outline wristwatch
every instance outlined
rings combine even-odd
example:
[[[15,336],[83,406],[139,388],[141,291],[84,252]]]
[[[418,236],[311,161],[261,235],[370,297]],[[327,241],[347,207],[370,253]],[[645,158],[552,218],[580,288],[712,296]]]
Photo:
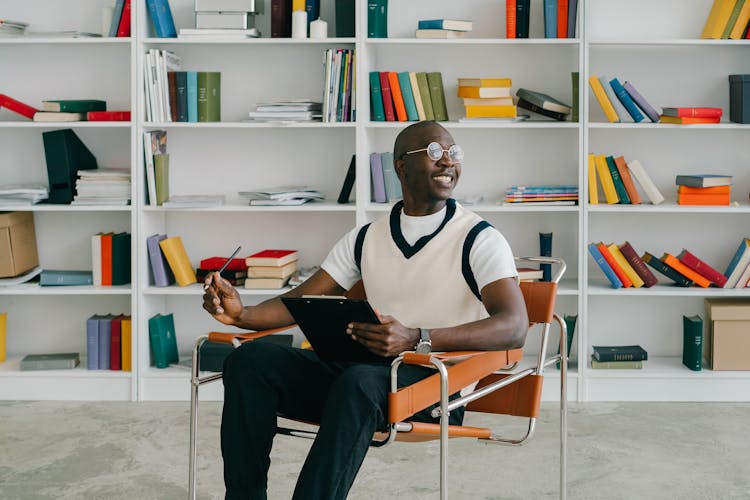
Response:
[[[414,350],[418,353],[430,353],[432,349],[432,344],[430,336],[430,330],[423,328],[419,328],[420,338]]]

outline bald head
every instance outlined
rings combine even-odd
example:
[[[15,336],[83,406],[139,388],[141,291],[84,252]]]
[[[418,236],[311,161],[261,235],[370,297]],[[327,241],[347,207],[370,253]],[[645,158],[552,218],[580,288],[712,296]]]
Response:
[[[421,121],[410,125],[401,131],[396,138],[394,145],[394,159],[401,159],[404,154],[409,151],[426,147],[427,144],[443,134],[449,134],[445,128],[437,122],[433,121]]]

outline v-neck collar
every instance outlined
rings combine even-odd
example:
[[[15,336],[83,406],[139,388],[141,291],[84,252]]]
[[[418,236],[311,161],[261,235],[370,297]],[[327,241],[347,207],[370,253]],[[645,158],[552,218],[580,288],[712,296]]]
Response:
[[[403,205],[403,200],[396,203],[393,208],[390,215],[390,229],[393,240],[407,260],[414,255],[437,235],[454,215],[456,210],[456,203],[454,199],[450,198],[446,202],[446,211],[443,220],[435,231],[418,239],[413,246],[408,244],[402,233],[400,220],[400,216]]]

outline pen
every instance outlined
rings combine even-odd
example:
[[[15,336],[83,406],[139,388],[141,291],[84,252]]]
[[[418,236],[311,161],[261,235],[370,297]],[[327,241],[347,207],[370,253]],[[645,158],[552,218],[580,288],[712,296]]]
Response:
[[[217,271],[219,274],[225,270],[233,258],[238,254],[241,249],[241,246],[238,246],[235,251],[231,254],[218,271]],[[204,290],[208,290],[209,284],[204,284]]]

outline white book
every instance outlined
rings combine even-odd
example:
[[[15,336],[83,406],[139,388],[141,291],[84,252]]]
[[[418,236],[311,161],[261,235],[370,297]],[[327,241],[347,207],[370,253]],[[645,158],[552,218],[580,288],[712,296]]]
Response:
[[[331,79],[332,65],[332,55],[333,53],[332,49],[326,49],[324,53],[324,77],[323,94],[322,117],[322,121],[326,122],[330,121],[328,112],[330,99],[330,91],[329,91]]]
[[[144,162],[146,171],[147,189],[149,202],[149,205],[155,206],[157,197],[155,183],[155,170],[152,151],[152,141],[151,132],[147,131],[143,133]]]
[[[629,169],[650,200],[652,204],[657,205],[663,203],[665,199],[643,167],[638,160],[632,160],[632,161],[626,163]]]
[[[153,121],[152,109],[151,102],[150,73],[150,68],[148,58],[148,54],[145,54],[143,60],[143,75],[144,93],[145,119],[149,122]]]
[[[91,238],[92,258],[92,266],[93,286],[102,286],[102,274],[101,251],[101,233],[93,235]]]
[[[256,2],[256,0],[195,0],[194,9],[197,12],[205,11],[222,12],[249,12],[262,14],[263,2]]]
[[[33,122],[69,122],[84,121],[84,113],[62,112],[54,112],[41,111],[34,113]]]
[[[163,108],[160,78],[161,57],[159,49],[150,49],[149,62],[151,65],[151,77],[153,97],[153,121],[158,122],[163,122]]]
[[[734,288],[745,288],[750,286],[750,263],[745,268],[743,272],[740,276]]]
[[[620,100],[615,94],[606,76],[598,76],[600,82],[608,98],[611,102],[621,122],[633,122],[632,116],[630,114],[626,109]]]
[[[256,38],[260,36],[259,32],[256,28],[242,29],[220,28],[181,28],[178,34],[178,38]]]
[[[245,12],[232,12],[228,11],[218,12],[212,12],[204,11],[195,13],[196,29],[221,29],[246,30],[252,27],[253,19]]]
[[[415,38],[422,39],[448,39],[465,38],[465,32],[447,29],[416,29],[415,32]]]
[[[309,121],[313,119],[313,113],[310,111],[272,111],[274,112],[251,111],[249,113],[249,117],[256,120],[290,120]]]
[[[342,62],[342,51],[337,51],[334,56],[334,61],[333,65],[332,78],[330,90],[331,94],[331,99],[329,103],[329,121],[336,122],[337,118],[336,112],[338,103],[339,95],[338,87],[339,86]]]

